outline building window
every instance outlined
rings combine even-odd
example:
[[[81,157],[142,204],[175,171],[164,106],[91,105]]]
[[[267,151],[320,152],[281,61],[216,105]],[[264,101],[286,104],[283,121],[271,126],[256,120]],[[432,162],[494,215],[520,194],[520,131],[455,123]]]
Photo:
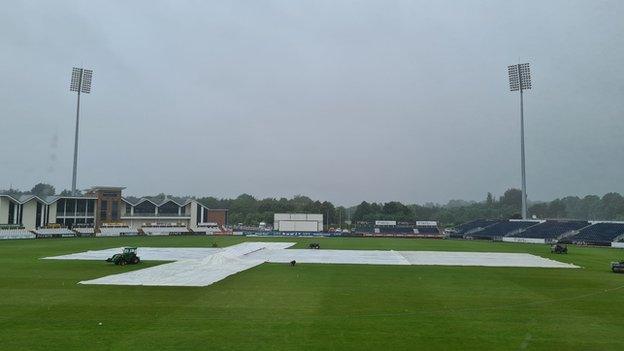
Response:
[[[8,211],[9,209],[8,216],[8,224],[14,224],[15,217],[14,219],[15,204],[13,202],[9,202],[9,204]]]
[[[116,201],[111,201],[111,220],[115,221],[119,219],[119,211],[118,202]]]
[[[66,200],[64,199],[59,199],[57,202],[57,216],[64,216],[65,214],[65,210]]]
[[[169,201],[159,206],[158,214],[164,216],[178,215],[178,210],[181,207],[172,201]]]
[[[87,216],[94,216],[96,200],[90,199],[85,201],[87,201]]]
[[[67,199],[66,202],[66,209],[65,216],[76,216],[76,199]]]
[[[137,215],[155,215],[155,210],[156,206],[150,202],[148,201],[144,201],[134,207],[134,214]]]
[[[100,203],[100,211],[99,209],[100,215],[100,220],[105,220],[107,219],[108,205],[108,201],[102,200]]]
[[[76,200],[77,206],[77,211],[76,216],[85,216],[86,214],[86,200],[82,199],[78,199],[80,200]]]
[[[37,227],[39,227],[43,226],[43,222],[42,215],[43,207],[41,203],[37,202],[36,205],[36,219]]]

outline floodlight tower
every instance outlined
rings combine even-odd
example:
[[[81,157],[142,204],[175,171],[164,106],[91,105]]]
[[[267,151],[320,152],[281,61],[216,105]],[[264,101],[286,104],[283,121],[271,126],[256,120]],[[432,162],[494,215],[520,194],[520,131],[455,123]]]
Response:
[[[81,92],[87,94],[91,93],[92,70],[74,67],[72,73],[70,87],[70,91],[73,91],[77,92],[77,100],[76,117],[75,134],[74,155],[73,162],[72,195],[76,195],[77,162],[78,152],[79,121],[80,103],[80,98]]]
[[[509,81],[510,87],[510,91],[519,91],[520,95],[520,111],[521,133],[521,163],[522,185],[522,218],[527,220],[527,204],[526,185],[525,162],[524,130],[523,101],[523,90],[531,89],[531,80],[529,63],[525,63],[508,66]]]

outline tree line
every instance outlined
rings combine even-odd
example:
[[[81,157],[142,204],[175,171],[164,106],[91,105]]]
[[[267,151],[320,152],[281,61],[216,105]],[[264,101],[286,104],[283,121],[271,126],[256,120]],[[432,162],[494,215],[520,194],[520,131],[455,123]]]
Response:
[[[395,220],[401,222],[413,222],[417,220],[426,220],[437,221],[443,226],[453,226],[480,218],[499,219],[520,218],[521,191],[517,189],[508,189],[503,195],[497,198],[490,193],[481,201],[452,200],[445,204],[405,204],[394,201],[380,203],[364,201],[353,207],[336,206],[328,201],[314,200],[306,196],[297,195],[292,198],[270,198],[258,199],[246,193],[234,198],[198,197],[190,196],[208,208],[224,208],[229,210],[229,224],[257,225],[261,222],[273,224],[273,213],[319,213],[324,215],[326,224],[335,227],[348,227],[347,222],[372,222],[376,220]],[[542,219],[549,218],[595,220],[624,220],[624,197],[618,193],[612,192],[602,196],[590,195],[583,197],[569,196],[546,202],[529,202],[529,215]],[[1,193],[17,196],[25,194],[33,194],[42,197],[56,194],[53,185],[39,183],[28,191],[21,191],[16,189],[0,190]],[[166,194],[158,194],[149,198],[163,198]],[[69,195],[69,191],[65,190],[59,195]],[[171,199],[176,197],[168,195]]]

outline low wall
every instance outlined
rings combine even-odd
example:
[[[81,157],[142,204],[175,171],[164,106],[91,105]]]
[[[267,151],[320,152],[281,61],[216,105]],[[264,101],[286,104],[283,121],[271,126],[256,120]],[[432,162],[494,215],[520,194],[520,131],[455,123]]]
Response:
[[[502,240],[504,242],[526,243],[541,244],[545,244],[546,240],[545,239],[533,238],[528,238],[508,237],[503,237]]]

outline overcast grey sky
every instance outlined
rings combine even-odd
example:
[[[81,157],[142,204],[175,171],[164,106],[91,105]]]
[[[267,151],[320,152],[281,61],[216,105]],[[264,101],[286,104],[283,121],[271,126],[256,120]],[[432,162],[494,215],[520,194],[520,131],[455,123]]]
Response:
[[[534,89],[525,95],[528,198],[546,200],[566,195],[603,194],[610,191],[624,192],[624,1],[250,1],[9,1],[0,12],[0,107],[0,187],[29,188],[38,181],[52,182],[59,190],[70,187],[76,95],[68,91],[72,65],[94,69],[93,92],[82,99],[78,186],[84,188],[94,185],[127,185],[127,194],[137,195],[158,193],[233,196],[246,192],[263,198],[302,194],[347,205],[363,201],[445,202],[453,198],[481,200],[489,190],[499,196],[508,187],[519,187],[519,96],[508,91],[507,64],[531,62]]]

